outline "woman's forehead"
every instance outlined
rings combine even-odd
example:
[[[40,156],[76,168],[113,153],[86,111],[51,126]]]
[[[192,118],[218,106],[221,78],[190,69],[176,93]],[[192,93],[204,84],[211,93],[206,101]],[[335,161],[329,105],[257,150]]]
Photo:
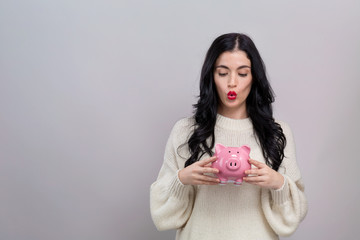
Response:
[[[215,66],[215,68],[219,66],[224,67],[226,67],[232,69],[237,69],[240,67],[244,66],[251,67],[251,62],[248,58],[246,52],[239,50],[235,50],[237,51],[228,51],[224,52],[221,54],[220,55],[216,61]]]

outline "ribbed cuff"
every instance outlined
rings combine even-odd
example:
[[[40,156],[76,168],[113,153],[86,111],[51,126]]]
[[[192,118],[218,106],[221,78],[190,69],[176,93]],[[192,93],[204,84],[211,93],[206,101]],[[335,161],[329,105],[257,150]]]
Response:
[[[181,199],[182,198],[186,198],[188,194],[191,187],[190,185],[184,185],[180,180],[178,176],[178,172],[181,170],[177,170],[179,171],[176,171],[176,174],[170,184],[170,192],[171,196]]]
[[[274,190],[276,189],[272,189],[270,190],[274,204],[276,204],[280,205],[284,203],[290,199],[290,194],[288,181],[286,176],[284,175],[283,174],[284,179],[284,183],[283,185],[280,189]]]

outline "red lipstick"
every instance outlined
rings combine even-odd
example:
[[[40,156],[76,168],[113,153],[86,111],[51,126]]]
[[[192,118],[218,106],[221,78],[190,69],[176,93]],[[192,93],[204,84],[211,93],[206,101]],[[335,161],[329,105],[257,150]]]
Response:
[[[231,100],[235,100],[237,96],[236,92],[232,91],[229,91],[227,95],[228,99]]]

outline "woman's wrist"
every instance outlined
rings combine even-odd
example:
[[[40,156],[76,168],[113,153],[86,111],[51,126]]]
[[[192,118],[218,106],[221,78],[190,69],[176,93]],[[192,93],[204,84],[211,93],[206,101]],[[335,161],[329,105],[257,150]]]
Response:
[[[278,175],[278,181],[277,181],[278,183],[276,187],[275,186],[274,190],[279,190],[283,189],[283,188],[285,184],[285,179],[283,175],[279,173],[277,173]]]
[[[181,173],[180,172],[184,169],[181,169],[177,171],[177,177],[179,181],[182,185],[185,185],[181,179],[180,175]]]

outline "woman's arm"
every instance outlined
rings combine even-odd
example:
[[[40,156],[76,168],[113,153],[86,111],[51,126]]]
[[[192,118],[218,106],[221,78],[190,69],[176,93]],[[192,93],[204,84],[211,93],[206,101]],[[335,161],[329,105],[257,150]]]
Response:
[[[178,229],[184,226],[191,214],[194,200],[195,192],[194,186],[182,184],[178,176],[178,171],[183,167],[180,167],[177,161],[179,157],[177,153],[178,142],[187,139],[182,137],[184,134],[184,128],[186,127],[185,120],[180,120],[175,125],[172,130],[166,145],[163,164],[160,170],[157,180],[151,185],[150,192],[150,210],[153,221],[158,230]]]
[[[293,136],[291,130],[287,124],[282,122],[280,123],[286,137],[287,143],[284,152],[285,156],[278,172],[282,174],[284,178],[284,184],[280,189],[262,188],[261,197],[262,206],[266,219],[274,231],[281,236],[289,236],[296,230],[299,224],[304,218],[307,212],[307,201],[304,192],[304,186],[302,182],[300,171],[296,162],[295,147]]]

